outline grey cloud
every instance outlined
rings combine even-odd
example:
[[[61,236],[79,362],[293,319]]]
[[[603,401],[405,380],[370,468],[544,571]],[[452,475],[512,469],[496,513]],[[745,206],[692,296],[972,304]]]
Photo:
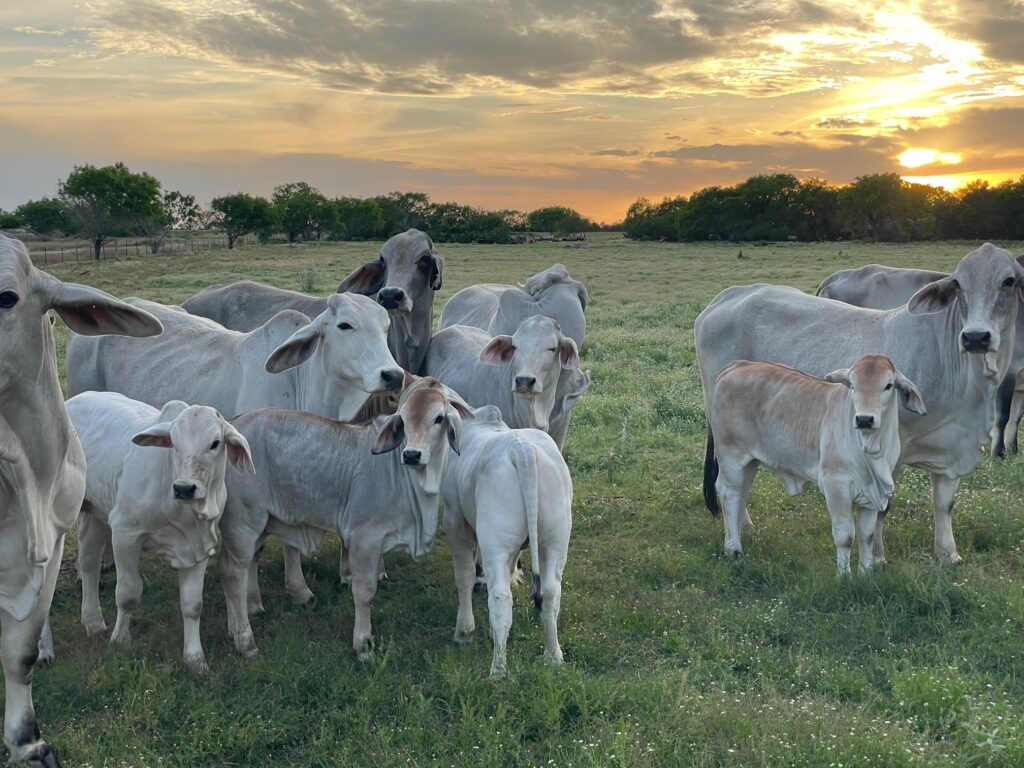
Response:
[[[625,157],[632,157],[641,154],[636,150],[617,149],[611,148],[613,149],[604,149],[592,152],[591,155],[596,156]]]
[[[829,129],[846,129],[862,127],[872,127],[878,124],[871,120],[846,117],[823,117],[816,123],[817,127]]]

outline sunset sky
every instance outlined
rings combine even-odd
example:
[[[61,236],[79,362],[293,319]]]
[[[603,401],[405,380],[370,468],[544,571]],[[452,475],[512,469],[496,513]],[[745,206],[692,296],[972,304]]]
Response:
[[[561,202],[603,221],[619,220],[633,199],[688,193],[709,184],[732,184],[753,174],[782,171],[844,183],[861,174],[895,170],[912,180],[957,184],[974,177],[997,181],[1024,174],[1024,1],[980,0],[966,3],[779,0],[186,0],[19,0],[0,4],[0,208],[9,209],[28,199],[52,194],[74,163],[123,161],[207,202],[216,195],[241,190],[268,195],[275,184],[303,179],[329,195],[370,195],[396,190],[427,191],[433,199],[524,209]]]

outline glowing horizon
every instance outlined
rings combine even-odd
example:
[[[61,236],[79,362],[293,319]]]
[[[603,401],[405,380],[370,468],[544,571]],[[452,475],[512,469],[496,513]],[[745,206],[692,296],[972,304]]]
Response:
[[[786,172],[844,185],[863,173],[894,172],[923,183],[960,185],[976,178],[994,183],[1024,174],[1024,58],[1017,43],[1024,27],[1022,4],[996,2],[982,7],[875,0],[753,2],[730,8],[680,0],[643,0],[628,8],[613,0],[571,5],[555,0],[532,0],[526,13],[516,3],[463,0],[298,0],[285,4],[252,0],[39,0],[29,6],[0,8],[0,131],[7,169],[0,183],[0,209],[53,192],[73,164],[123,161],[203,200],[238,190],[267,195],[275,184],[304,179],[329,195],[371,195],[406,189],[488,208],[530,209],[549,204],[567,204],[600,221],[618,221],[635,198],[687,194],[710,185],[734,184],[758,173]]]

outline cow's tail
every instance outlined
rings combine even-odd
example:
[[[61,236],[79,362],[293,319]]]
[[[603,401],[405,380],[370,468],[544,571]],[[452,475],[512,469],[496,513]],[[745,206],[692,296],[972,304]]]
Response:
[[[712,430],[709,424],[707,431],[707,441],[704,465],[704,482],[703,487],[706,506],[714,518],[720,517],[720,510],[719,501],[716,490],[716,483],[719,472],[719,466],[715,454],[715,444]]]
[[[1004,443],[1005,431],[1009,421],[1016,384],[1016,371],[1011,371],[1004,378],[997,391],[997,414],[993,447],[993,454],[1001,459],[1005,457],[1006,447]]]
[[[539,504],[539,487],[536,449],[526,441],[516,439],[512,453],[512,461],[518,471],[526,516],[531,560],[532,597],[537,611],[541,610],[543,603],[541,584],[538,530]]]

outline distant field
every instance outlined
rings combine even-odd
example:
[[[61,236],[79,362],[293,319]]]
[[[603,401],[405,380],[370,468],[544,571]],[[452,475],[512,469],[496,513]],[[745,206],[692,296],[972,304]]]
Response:
[[[457,602],[446,546],[421,563],[393,555],[374,607],[377,659],[360,665],[351,649],[352,600],[337,580],[337,539],[306,563],[307,579],[320,600],[314,608],[292,606],[284,591],[279,551],[265,552],[260,575],[267,612],[252,622],[262,656],[245,662],[232,649],[215,565],[208,570],[203,636],[211,674],[194,679],[180,662],[181,630],[175,574],[152,558],[144,564],[145,591],[130,653],[109,650],[104,639],[88,640],[80,622],[71,542],[52,611],[58,662],[36,675],[36,706],[44,733],[67,766],[894,766],[1021,766],[1024,758],[1024,459],[993,463],[987,456],[961,487],[953,523],[964,565],[950,571],[931,562],[933,525],[926,477],[913,469],[903,474],[886,532],[888,566],[869,577],[836,582],[829,522],[817,491],[790,500],[770,475],[761,473],[750,502],[756,531],[744,539],[745,559],[737,566],[723,558],[721,525],[709,517],[700,494],[705,422],[693,348],[692,321],[707,302],[727,285],[767,280],[810,290],[831,271],[872,262],[949,270],[974,244],[644,244],[598,234],[584,247],[439,245],[447,263],[436,313],[453,292],[474,282],[516,282],[558,260],[587,285],[592,297],[582,361],[596,382],[576,410],[565,452],[575,480],[574,529],[563,590],[561,634],[567,665],[554,673],[541,662],[542,634],[525,586],[517,592],[507,680],[492,682],[485,599],[476,599],[477,642],[465,649],[451,643]],[[54,274],[123,295],[177,303],[207,285],[248,277],[295,290],[313,269],[319,293],[329,293],[352,268],[376,255],[377,243],[261,247],[53,266]],[[108,627],[114,619],[114,573],[104,574],[102,596]],[[58,323],[62,374],[66,330]]]

